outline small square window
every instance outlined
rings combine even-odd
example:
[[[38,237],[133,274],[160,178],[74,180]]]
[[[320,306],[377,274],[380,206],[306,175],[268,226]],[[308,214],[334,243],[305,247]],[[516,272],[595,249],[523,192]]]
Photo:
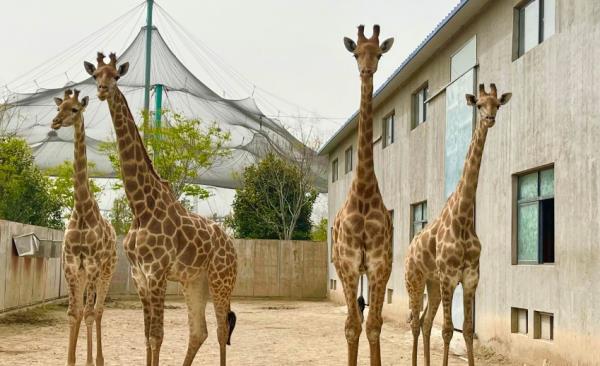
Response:
[[[394,114],[393,112],[386,116],[383,120],[383,124],[382,128],[383,134],[383,146],[384,148],[392,144],[393,144],[395,138],[394,121]]]
[[[556,7],[555,0],[530,0],[520,7],[515,11],[518,38],[517,55],[519,57],[548,38],[555,33],[555,15]]]
[[[393,289],[389,289],[388,287],[387,292],[387,304],[392,304],[393,298]]]
[[[338,159],[334,159],[332,163],[332,175],[331,173],[332,178],[332,182],[336,182],[338,179]]]
[[[411,239],[423,229],[427,224],[427,202],[426,201],[412,205],[411,209],[412,213],[411,238]]]
[[[554,314],[550,313],[534,311],[534,339],[553,340],[554,338],[553,327],[554,329]]]
[[[527,309],[516,308],[512,307],[511,310],[511,332],[514,333],[524,334],[528,334],[528,313]]]
[[[415,128],[426,121],[427,117],[427,105],[426,100],[428,99],[429,89],[427,84],[413,94],[413,111],[412,128]]]
[[[351,145],[345,152],[345,172],[346,174],[352,171],[353,167],[353,149]]]
[[[518,176],[517,190],[517,263],[532,264],[555,263],[554,234],[554,169],[550,168]]]

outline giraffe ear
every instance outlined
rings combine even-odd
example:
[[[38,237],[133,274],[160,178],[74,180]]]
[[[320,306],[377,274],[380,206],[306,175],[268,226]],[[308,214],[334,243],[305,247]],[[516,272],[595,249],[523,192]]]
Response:
[[[126,63],[121,64],[118,69],[118,75],[119,77],[123,77],[126,73],[127,74],[129,67],[129,62],[124,62]]]
[[[500,100],[500,104],[503,105],[507,103],[511,99],[512,95],[512,93],[505,93],[501,96]]]
[[[354,41],[347,37],[344,37],[344,44],[346,49],[350,52],[354,52],[356,48],[356,44]]]
[[[89,97],[87,96],[86,96],[81,100],[81,104],[83,108],[87,107],[89,101]]]
[[[89,75],[93,76],[96,69],[96,67],[92,64],[89,62],[85,61],[84,63],[84,67],[86,71]]]
[[[384,53],[388,52],[391,48],[394,42],[394,38],[387,38],[380,46],[380,50],[381,48],[382,53]]]
[[[472,106],[476,105],[477,101],[474,95],[468,94],[465,95],[466,99],[468,105]]]
[[[64,101],[60,98],[56,97],[55,96],[54,101],[57,106],[60,106],[63,102]]]

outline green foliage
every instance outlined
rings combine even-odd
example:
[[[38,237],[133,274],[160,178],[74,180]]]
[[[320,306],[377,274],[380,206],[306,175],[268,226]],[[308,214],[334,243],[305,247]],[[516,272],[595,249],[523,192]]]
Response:
[[[224,146],[230,139],[230,133],[222,131],[216,123],[207,125],[196,119],[188,119],[177,113],[167,112],[162,116],[163,124],[167,126],[162,128],[148,127],[142,127],[141,131],[145,137],[145,145],[149,153],[153,158],[153,164],[159,175],[170,183],[176,197],[181,200],[186,196],[203,199],[209,197],[210,193],[199,185],[192,183],[204,172],[211,168],[222,158],[230,156],[232,152]],[[116,141],[102,145],[101,149],[108,155],[114,169],[120,177],[121,172],[120,161]]]
[[[304,172],[299,166],[284,160],[272,153],[268,153],[262,161],[245,169],[241,177],[242,181],[242,188],[236,190],[236,194],[233,204],[233,215],[226,220],[226,224],[234,230],[236,237],[242,238],[298,240],[305,240],[310,238],[312,224],[310,218],[314,202],[317,196],[317,192]]]
[[[62,209],[61,200],[52,191],[52,184],[34,164],[34,158],[31,150],[25,141],[19,138],[5,136],[0,138],[0,218],[23,223],[59,229],[64,227],[61,215]]]
[[[311,233],[311,240],[316,241],[327,241],[328,218],[322,218],[318,224],[313,226],[313,229]]]
[[[73,163],[69,161],[66,161],[52,168],[46,170],[45,174],[55,177],[51,182],[50,193],[57,198],[64,209],[64,213],[63,217],[67,219],[71,216],[72,209],[74,206],[74,170]],[[97,198],[102,189],[92,180],[89,180],[91,193]],[[92,172],[95,168],[95,164],[91,162],[88,162],[88,172]]]
[[[113,206],[109,214],[109,217],[117,235],[125,235],[129,231],[132,221],[132,215],[127,196],[123,195],[113,201]]]

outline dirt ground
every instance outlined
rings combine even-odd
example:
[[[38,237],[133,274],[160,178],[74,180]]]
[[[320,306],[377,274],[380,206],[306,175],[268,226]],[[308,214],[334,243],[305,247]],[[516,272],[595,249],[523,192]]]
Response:
[[[228,347],[228,365],[314,365],[346,365],[346,343],[344,335],[345,308],[326,302],[236,300],[232,306],[238,317],[237,326],[232,339],[232,346]],[[64,306],[47,306],[43,311],[0,318],[0,365],[65,365],[68,334],[65,310]],[[104,316],[103,325],[103,341],[106,366],[121,365],[144,365],[145,352],[142,312],[137,300],[110,302]],[[165,337],[161,352],[161,365],[180,365],[184,358],[188,337],[187,318],[185,306],[182,302],[168,301],[165,319]],[[407,325],[385,322],[382,332],[382,351],[383,365],[406,365],[410,363],[412,339],[410,331]],[[196,356],[194,365],[218,365],[219,356],[213,308],[209,303],[207,310],[209,337]],[[477,365],[510,365],[502,357],[480,348]],[[435,329],[432,335],[432,365],[441,364],[441,334]],[[360,342],[359,365],[367,365],[369,352],[367,339],[363,331]],[[77,354],[78,365],[85,365],[85,326],[82,325]],[[451,355],[450,365],[467,365],[465,360]]]

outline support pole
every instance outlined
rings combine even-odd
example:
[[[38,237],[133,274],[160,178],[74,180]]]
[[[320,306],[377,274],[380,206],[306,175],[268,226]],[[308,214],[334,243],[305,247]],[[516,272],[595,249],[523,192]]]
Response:
[[[154,86],[155,90],[155,116],[154,127],[157,129],[161,127],[162,102],[163,86],[162,84],[157,84]]]
[[[151,85],[150,86],[151,66],[151,56],[152,34],[152,16],[154,0],[147,0],[147,12],[146,35],[146,46],[145,69],[145,78],[144,101],[144,108],[143,112],[144,122],[144,127],[148,127],[149,117],[150,91]]]

